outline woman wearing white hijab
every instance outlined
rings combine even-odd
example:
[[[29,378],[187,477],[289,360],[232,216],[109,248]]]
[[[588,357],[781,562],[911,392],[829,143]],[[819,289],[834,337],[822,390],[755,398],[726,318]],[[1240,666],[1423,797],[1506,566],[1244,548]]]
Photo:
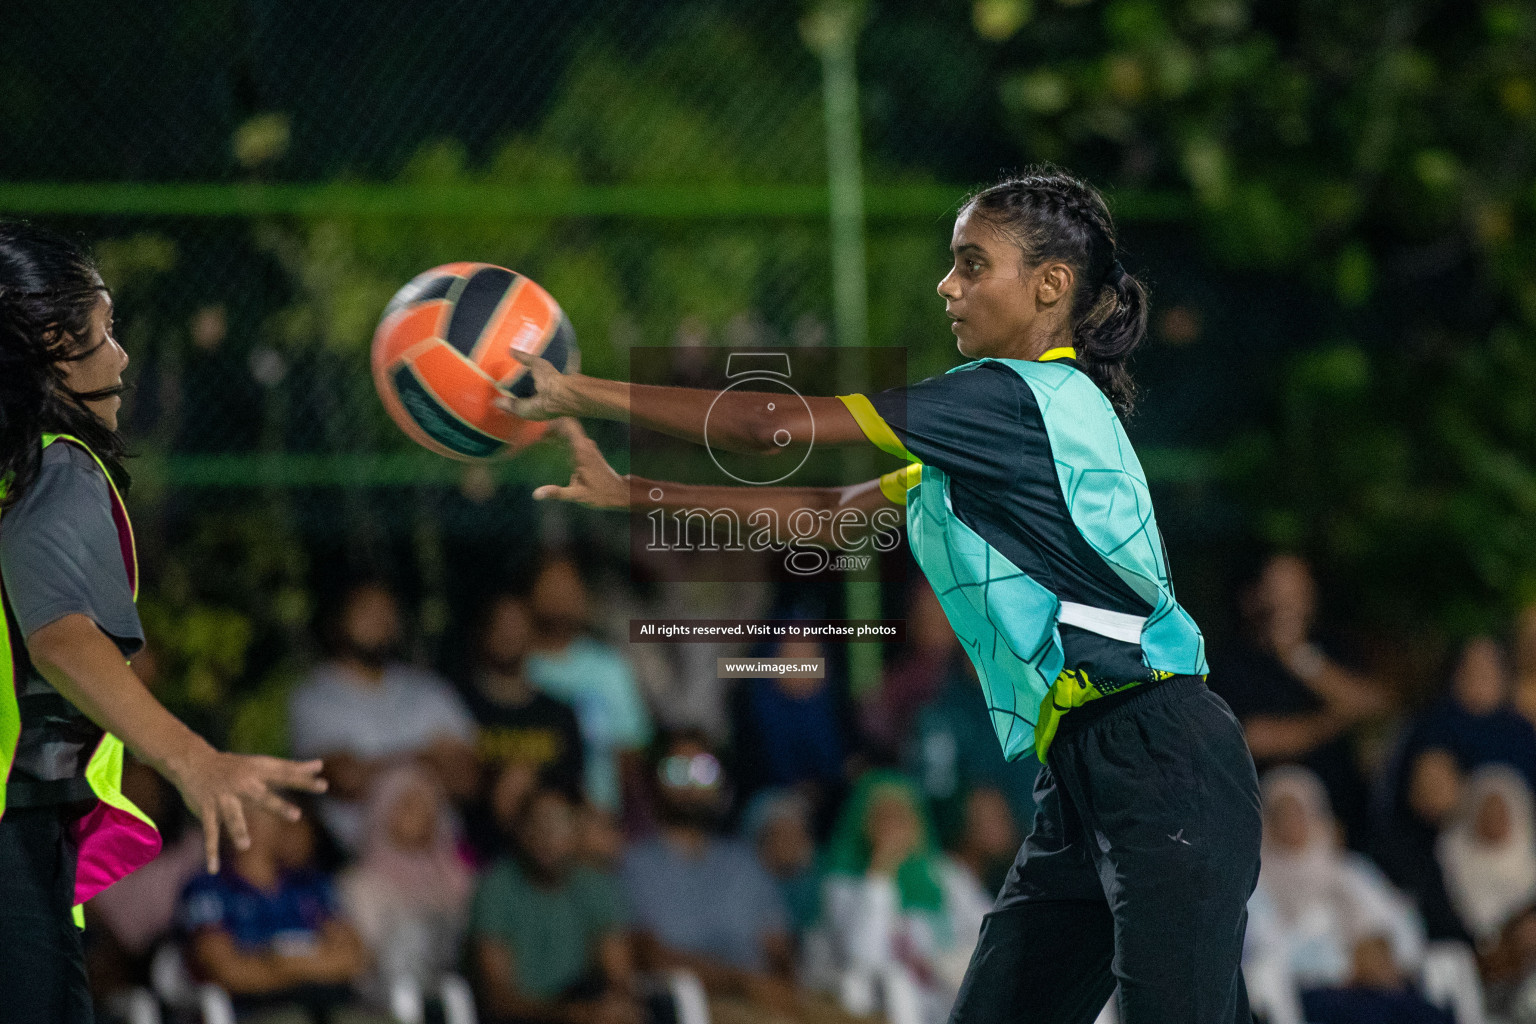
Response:
[[[1517,912],[1536,902],[1536,836],[1531,791],[1518,773],[1504,765],[1487,765],[1475,771],[1469,778],[1455,817],[1437,841],[1436,854],[1442,868],[1450,901],[1470,934],[1480,942],[1495,937],[1504,924]]]
[[[1380,936],[1388,939],[1400,968],[1415,967],[1424,952],[1423,928],[1410,904],[1369,861],[1342,848],[1323,784],[1313,772],[1299,767],[1280,767],[1267,772],[1261,782],[1263,829],[1260,877],[1250,907],[1249,962],[1283,960],[1301,988],[1341,985],[1350,975],[1352,948],[1363,939]]]

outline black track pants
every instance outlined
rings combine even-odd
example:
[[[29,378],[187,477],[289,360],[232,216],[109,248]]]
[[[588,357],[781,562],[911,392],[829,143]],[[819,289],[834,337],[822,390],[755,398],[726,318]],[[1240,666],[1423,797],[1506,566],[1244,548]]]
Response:
[[[81,933],[72,920],[77,852],[68,830],[75,817],[59,805],[8,809],[0,821],[0,1024],[92,1024],[92,1004],[86,976]]]
[[[1240,969],[1247,903],[1259,868],[1260,816],[1256,775],[1240,727],[1225,704],[1196,677],[1177,677],[1131,693],[1100,714],[1092,703],[1066,714],[1035,786],[1039,807],[1031,830],[984,925],[950,1022],[956,1024],[1091,1024],[1118,983],[1121,1024],[1247,1024],[1252,1020]]]

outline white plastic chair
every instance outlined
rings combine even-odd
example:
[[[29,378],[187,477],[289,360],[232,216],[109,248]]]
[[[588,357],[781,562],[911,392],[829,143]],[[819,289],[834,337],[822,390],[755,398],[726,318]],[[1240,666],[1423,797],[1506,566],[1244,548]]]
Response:
[[[663,985],[672,998],[677,1016],[677,1024],[710,1024],[710,1015],[706,992],[696,975],[689,971],[678,969],[662,975]]]
[[[1486,1024],[1484,994],[1473,951],[1464,942],[1438,941],[1427,946],[1419,977],[1421,991],[1428,1001],[1450,1012],[1458,1024]]]
[[[186,965],[183,948],[174,943],[166,943],[159,948],[152,958],[150,970],[152,988],[161,1001],[173,1010],[198,1012],[204,1024],[235,1024],[235,1014],[232,1000],[228,993],[216,984],[196,983]]]
[[[391,979],[388,988],[388,1008],[391,1015],[399,1024],[421,1024],[425,1020],[426,996],[420,983],[414,977],[403,975]],[[445,1024],[478,1024],[478,1017],[471,989],[467,981],[459,975],[447,974],[440,978],[437,985],[437,994],[441,1002]]]
[[[1283,956],[1260,957],[1244,965],[1243,972],[1251,1009],[1272,1024],[1304,1024],[1299,990],[1289,963]]]
[[[857,1016],[882,1015],[888,1024],[923,1024],[922,997],[918,987],[906,970],[895,964],[876,971],[849,970],[842,973],[838,979],[837,996],[842,1008]]]
[[[163,1017],[159,1001],[153,992],[144,987],[136,987],[131,989],[115,993],[108,998],[108,1007],[127,1024],[163,1024]]]

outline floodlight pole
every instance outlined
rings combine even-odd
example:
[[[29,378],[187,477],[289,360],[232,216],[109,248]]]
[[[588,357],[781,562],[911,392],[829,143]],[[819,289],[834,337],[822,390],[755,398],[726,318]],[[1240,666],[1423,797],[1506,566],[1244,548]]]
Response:
[[[801,36],[821,61],[823,89],[835,336],[838,346],[859,349],[868,345],[868,314],[865,222],[856,58],[856,41],[867,11],[861,0],[819,0],[801,22]],[[846,615],[854,620],[882,618],[878,565],[849,578],[845,586]],[[874,642],[862,642],[849,645],[850,686],[856,695],[878,686],[881,670],[881,646]],[[845,377],[841,384],[854,393],[867,389],[868,371],[861,354],[844,361]],[[869,452],[854,449],[843,462],[853,479],[864,479],[874,471]]]

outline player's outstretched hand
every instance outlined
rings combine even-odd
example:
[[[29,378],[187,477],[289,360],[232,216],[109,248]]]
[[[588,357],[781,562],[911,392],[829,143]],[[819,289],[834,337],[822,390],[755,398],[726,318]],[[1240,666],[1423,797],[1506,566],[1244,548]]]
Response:
[[[258,807],[291,821],[300,817],[299,809],[278,795],[279,789],[316,793],[324,792],[328,785],[320,776],[323,766],[319,759],[301,763],[265,756],[249,756],[221,752],[209,747],[194,755],[190,763],[172,779],[187,805],[202,821],[208,872],[216,874],[219,869],[219,849],[221,832],[229,835],[237,849],[248,849],[250,841],[245,814],[247,805]]]
[[[534,500],[558,499],[596,508],[612,509],[630,507],[629,482],[613,470],[596,444],[585,433],[577,420],[564,418],[554,421],[550,430],[568,442],[573,462],[573,471],[567,486],[545,485],[533,490]]]
[[[563,373],[543,357],[515,349],[510,350],[513,357],[526,366],[534,387],[534,394],[530,397],[505,396],[496,400],[496,407],[526,420],[542,421],[580,414],[572,383],[578,363],[572,362],[568,373]]]

